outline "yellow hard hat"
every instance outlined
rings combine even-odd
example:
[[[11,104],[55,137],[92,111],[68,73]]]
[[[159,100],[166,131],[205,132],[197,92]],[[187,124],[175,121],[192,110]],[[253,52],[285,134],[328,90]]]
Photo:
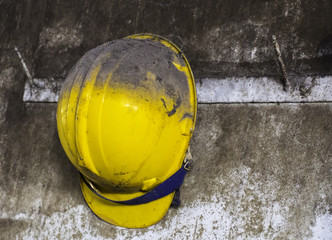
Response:
[[[60,141],[70,161],[79,170],[81,187],[85,199],[88,205],[97,216],[109,223],[127,228],[140,228],[152,225],[163,218],[171,204],[176,190],[181,186],[187,169],[186,154],[195,124],[197,103],[194,79],[187,59],[173,43],[161,37],[149,34],[137,34],[126,38],[106,43],[90,51],[81,58],[67,76],[60,93],[57,111],[57,124]]]

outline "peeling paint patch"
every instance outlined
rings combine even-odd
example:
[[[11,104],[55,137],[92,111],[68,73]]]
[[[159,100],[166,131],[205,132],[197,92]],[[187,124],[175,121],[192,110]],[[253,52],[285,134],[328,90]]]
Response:
[[[311,230],[313,233],[313,239],[327,240],[332,239],[332,215],[327,212],[327,213],[317,216],[316,220],[316,224],[311,228]]]
[[[28,102],[57,102],[61,87],[62,83],[63,83],[64,79],[60,78],[55,79],[53,78],[35,78],[34,77],[32,85],[30,82],[26,82],[24,90],[23,101]]]

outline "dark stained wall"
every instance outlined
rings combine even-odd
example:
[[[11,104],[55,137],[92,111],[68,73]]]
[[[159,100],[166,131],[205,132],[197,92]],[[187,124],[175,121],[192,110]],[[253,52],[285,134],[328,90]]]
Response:
[[[0,44],[1,51],[10,51],[16,45],[25,57],[28,66],[36,77],[64,77],[76,61],[88,50],[102,43],[136,33],[147,32],[161,35],[170,39],[178,45],[188,57],[196,77],[252,76],[273,75],[280,74],[271,37],[274,33],[278,39],[287,69],[290,75],[320,75],[331,74],[332,70],[332,1],[328,0],[315,1],[311,0],[291,0],[269,1],[250,0],[246,1],[206,0],[163,1],[145,0],[97,1],[79,1],[69,0],[47,1],[43,0],[11,1],[0,1],[0,35],[2,40]]]

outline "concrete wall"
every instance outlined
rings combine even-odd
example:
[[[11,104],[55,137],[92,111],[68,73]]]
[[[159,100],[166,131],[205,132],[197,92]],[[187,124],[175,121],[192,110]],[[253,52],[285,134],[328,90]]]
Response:
[[[278,75],[279,73],[271,36],[276,34],[288,71],[294,75],[331,74],[332,14],[331,16],[332,2],[328,0],[315,1],[305,0],[255,1],[226,0],[183,1],[124,0],[118,1],[85,1],[79,4],[73,0],[46,1],[42,0],[31,0],[29,1],[1,1],[2,17],[0,25],[1,49],[13,49],[15,44],[25,56],[29,66],[36,77],[64,77],[75,62],[88,50],[107,41],[124,37],[131,34],[142,32],[149,32],[161,35],[174,41],[184,52],[192,65],[196,77],[249,76]]]
[[[183,50],[192,65],[198,85],[209,78],[242,77],[269,77],[270,81],[281,83],[280,72],[271,35],[276,35],[292,85],[301,84],[307,76],[316,76],[332,75],[332,1],[291,0],[287,1],[135,1],[131,0],[113,1],[85,1],[79,4],[73,0],[47,1],[32,0],[28,1],[0,1],[0,144],[0,239],[222,239],[332,239],[332,102],[312,103],[287,103],[199,104],[197,124],[191,146],[195,164],[185,181],[182,191],[182,207],[172,208],[161,222],[151,228],[136,230],[119,228],[106,223],[96,217],[85,204],[79,188],[77,172],[67,159],[58,140],[55,119],[56,103],[24,103],[22,100],[26,75],[14,49],[15,45],[24,59],[32,76],[36,78],[54,78],[60,81],[65,77],[72,66],[86,51],[104,42],[139,32],[149,32],[162,35],[172,40]]]

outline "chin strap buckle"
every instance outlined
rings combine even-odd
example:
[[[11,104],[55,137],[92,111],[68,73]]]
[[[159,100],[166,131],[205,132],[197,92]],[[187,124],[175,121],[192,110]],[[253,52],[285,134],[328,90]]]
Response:
[[[190,149],[190,146],[189,146],[184,160],[184,164],[183,168],[188,171],[190,171],[193,165],[192,157]]]

